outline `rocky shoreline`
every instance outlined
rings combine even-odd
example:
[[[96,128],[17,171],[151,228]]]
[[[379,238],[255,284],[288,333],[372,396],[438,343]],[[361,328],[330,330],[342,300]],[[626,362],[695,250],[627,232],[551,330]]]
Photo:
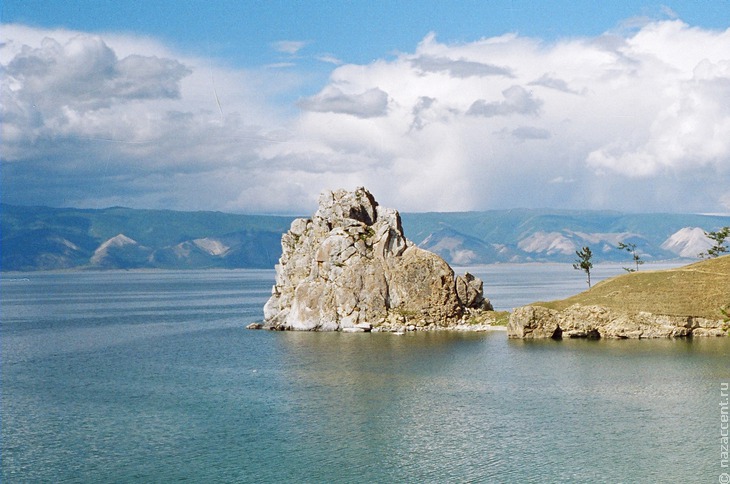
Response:
[[[529,339],[550,338],[554,339],[573,338],[597,339],[602,338],[631,339],[661,338],[716,337],[728,336],[728,324],[721,320],[690,316],[677,316],[654,314],[647,312],[626,312],[595,305],[585,306],[576,304],[561,311],[535,305],[516,308],[511,315],[507,329],[509,338]]]
[[[426,324],[425,320],[415,321],[409,321],[403,318],[391,318],[378,322],[374,325],[369,323],[359,323],[351,327],[339,328],[341,332],[353,333],[378,332],[400,334],[410,332],[427,332],[446,331],[471,332],[507,331],[507,326],[497,318],[497,313],[493,311],[469,310],[458,322],[448,325]],[[262,329],[273,330],[286,330],[286,328],[279,327],[261,322],[254,322],[246,326],[247,329],[258,330]]]
[[[481,324],[471,324],[466,323],[447,326],[439,326],[435,325],[423,326],[410,325],[394,326],[385,324],[373,327],[369,325],[360,325],[339,330],[344,333],[380,333],[403,334],[410,332],[440,332],[444,331],[467,332],[507,331],[507,327],[503,325]],[[263,322],[250,323],[246,328],[254,330],[262,329],[279,330],[278,328],[269,327],[265,327]]]

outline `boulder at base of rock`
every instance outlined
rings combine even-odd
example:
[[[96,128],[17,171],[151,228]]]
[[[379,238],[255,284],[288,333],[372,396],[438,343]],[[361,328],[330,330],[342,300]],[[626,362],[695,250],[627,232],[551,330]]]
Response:
[[[483,281],[467,272],[462,276],[457,276],[455,284],[458,298],[465,308],[487,310],[492,311],[493,307],[490,301],[483,296]]]
[[[410,325],[419,328],[457,325],[466,308],[492,308],[482,293],[482,281],[468,274],[455,281],[453,269],[439,256],[417,247],[405,237],[399,213],[395,209],[381,208],[366,188],[359,188],[352,192],[342,190],[322,192],[318,209],[311,219],[297,219],[292,222],[290,230],[282,236],[282,255],[276,269],[276,280],[271,297],[264,307],[265,328],[275,329],[334,331],[339,330],[368,331],[364,328],[396,329]]]

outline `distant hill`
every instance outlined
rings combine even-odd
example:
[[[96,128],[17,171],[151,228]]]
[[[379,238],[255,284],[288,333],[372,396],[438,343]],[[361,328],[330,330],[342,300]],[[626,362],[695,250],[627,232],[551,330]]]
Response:
[[[2,271],[82,268],[118,269],[143,268],[167,268],[180,269],[203,268],[272,268],[280,257],[280,235],[288,229],[293,217],[226,214],[218,212],[184,212],[160,210],[138,210],[118,207],[98,210],[17,206],[2,204],[0,208],[0,246]]]
[[[101,210],[19,206],[0,204],[0,269],[24,271],[79,268],[102,269],[161,268],[170,269],[225,268],[273,268],[281,253],[280,238],[295,217],[231,214],[216,212],[186,212],[162,210],[141,210],[115,207]],[[635,244],[642,259],[648,261],[691,258],[710,247],[703,231],[714,231],[730,224],[730,217],[686,214],[632,214],[604,211],[568,211],[519,209],[481,212],[447,213],[414,213],[402,215],[404,231],[407,237],[422,247],[435,252],[454,265],[506,262],[573,262],[576,250],[586,245],[592,247],[595,262],[608,261],[631,263],[631,255],[615,248],[619,241]]]
[[[646,261],[669,260],[679,258],[694,258],[711,246],[703,231],[714,231],[730,224],[730,216],[718,216],[687,214],[631,214],[609,211],[581,211],[516,209],[483,212],[403,214],[403,224],[407,236],[423,247],[436,252],[447,260],[463,265],[500,262],[572,262],[576,259],[575,251],[586,245],[592,248],[595,261],[631,262],[630,254],[616,249],[618,242],[633,243],[642,259]]]

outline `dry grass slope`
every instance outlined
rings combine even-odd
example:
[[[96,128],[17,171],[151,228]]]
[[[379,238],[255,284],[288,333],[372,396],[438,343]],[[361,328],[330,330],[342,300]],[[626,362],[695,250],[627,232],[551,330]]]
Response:
[[[574,304],[595,305],[632,312],[644,311],[659,314],[678,316],[696,316],[712,319],[722,319],[720,308],[730,305],[730,255],[702,261],[678,268],[660,271],[643,271],[625,274],[598,283],[592,289],[563,300],[548,302],[540,302],[534,304],[558,310],[564,309]]]

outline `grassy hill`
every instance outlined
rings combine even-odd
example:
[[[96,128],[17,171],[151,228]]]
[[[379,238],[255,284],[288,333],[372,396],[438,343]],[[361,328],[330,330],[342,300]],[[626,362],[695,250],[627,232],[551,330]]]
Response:
[[[563,300],[548,302],[540,302],[533,304],[558,310],[562,310],[574,304],[589,305],[598,305],[612,309],[623,310],[631,312],[646,311],[651,313],[678,316],[697,316],[712,319],[722,318],[720,308],[730,306],[730,255],[717,258],[705,260],[682,267],[659,271],[644,271],[629,273],[599,282],[592,289]]]

